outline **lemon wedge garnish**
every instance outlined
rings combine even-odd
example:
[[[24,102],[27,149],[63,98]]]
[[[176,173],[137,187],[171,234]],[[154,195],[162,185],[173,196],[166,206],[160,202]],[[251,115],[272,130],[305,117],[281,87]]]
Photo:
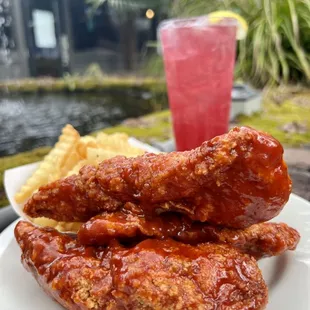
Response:
[[[209,14],[208,13],[208,17],[211,23],[216,23],[226,18],[235,19],[237,22],[237,40],[241,40],[245,38],[247,34],[248,30],[248,25],[245,19],[241,16],[231,11],[216,11]]]

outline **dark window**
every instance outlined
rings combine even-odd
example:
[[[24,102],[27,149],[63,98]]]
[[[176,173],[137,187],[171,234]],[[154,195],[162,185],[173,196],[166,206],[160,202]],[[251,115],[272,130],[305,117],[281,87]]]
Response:
[[[71,0],[71,19],[73,36],[74,46],[75,50],[84,50],[96,47],[101,47],[109,49],[114,49],[119,42],[119,28],[117,24],[117,20],[114,19],[107,2],[102,5],[94,12],[91,10],[91,6],[87,4],[82,0]]]
[[[156,11],[154,11],[154,17],[150,19],[147,18],[146,15],[147,8],[143,8],[145,9],[141,9],[137,17],[136,27],[137,33],[137,45],[138,50],[142,50],[148,42],[152,41],[156,41],[157,32],[158,20],[158,16]]]

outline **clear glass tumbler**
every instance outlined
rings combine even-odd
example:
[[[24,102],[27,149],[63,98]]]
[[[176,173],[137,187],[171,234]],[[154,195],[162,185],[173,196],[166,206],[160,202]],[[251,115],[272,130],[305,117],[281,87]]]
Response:
[[[231,96],[236,49],[236,39],[237,23],[231,19],[223,19],[219,22],[210,20],[206,15],[198,18],[169,20],[160,23],[159,32],[164,59],[169,100],[177,148],[178,151],[188,150],[200,146],[203,142],[228,131],[231,105]]]

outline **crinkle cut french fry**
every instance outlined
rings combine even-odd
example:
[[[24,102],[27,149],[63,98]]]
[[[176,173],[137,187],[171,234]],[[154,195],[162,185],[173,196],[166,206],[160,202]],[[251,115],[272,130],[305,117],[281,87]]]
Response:
[[[98,147],[98,143],[96,139],[94,137],[90,136],[84,136],[80,138],[80,140],[77,145],[77,151],[79,155],[80,155],[82,159],[86,159],[87,155],[87,148],[90,147],[94,147],[94,148]]]
[[[79,173],[80,169],[86,165],[91,165],[95,166],[96,164],[96,163],[91,161],[87,159],[86,159],[84,160],[83,160],[77,163],[76,166],[74,166],[72,170],[71,170],[67,173],[66,177],[68,177],[72,175],[75,175]]]
[[[43,185],[60,178],[62,173],[61,169],[65,164],[68,159],[68,157],[75,148],[79,140],[80,136],[78,132],[70,125],[66,125],[62,131],[62,134],[59,138],[59,140],[54,147],[41,163],[38,168],[31,177],[27,180],[26,184],[22,186],[21,190],[15,195],[15,199],[17,203],[22,203],[31,196],[33,192]]]
[[[43,217],[39,218],[31,219],[32,222],[37,225],[43,227],[51,227],[57,229],[58,231],[65,232],[77,232],[81,226],[82,224],[83,223],[75,222],[59,222],[46,218]]]
[[[69,153],[65,162],[61,168],[60,166],[60,173],[61,177],[63,177],[67,175],[69,171],[73,169],[82,159],[82,158],[77,151],[72,151],[74,152]]]
[[[116,133],[109,135],[105,133],[101,132],[97,134],[96,138],[97,142],[103,145],[106,144],[112,146],[116,143],[116,144],[121,141],[125,142],[129,142],[128,141],[129,138],[127,134],[123,133]]]
[[[135,155],[135,156],[144,154],[146,152],[145,151],[139,148],[134,147],[130,144],[128,140],[128,136],[125,134],[120,133],[116,133],[111,135],[108,135],[104,133],[99,133],[96,138],[98,142],[98,148],[118,153],[118,155],[122,155],[126,156],[130,154],[131,155]]]
[[[104,160],[112,158],[118,155],[120,155],[120,153],[108,150],[97,148],[88,148],[87,151],[87,160],[94,165],[97,165]]]
[[[101,162],[116,156],[121,155],[128,157],[133,157],[146,153],[142,149],[131,146],[129,143],[127,134],[117,133],[110,135],[103,133],[99,133],[97,137],[87,136],[80,137],[79,133],[69,124],[63,129],[59,140],[49,154],[44,159],[41,163],[38,168],[22,188],[15,198],[18,203],[22,203],[32,195],[41,186],[58,179],[80,173],[80,169],[86,165],[91,165],[96,166]],[[40,226],[46,226],[53,227],[58,230],[64,232],[77,232],[82,223],[69,223],[59,222],[46,218],[38,218],[36,219],[31,219],[34,223]]]

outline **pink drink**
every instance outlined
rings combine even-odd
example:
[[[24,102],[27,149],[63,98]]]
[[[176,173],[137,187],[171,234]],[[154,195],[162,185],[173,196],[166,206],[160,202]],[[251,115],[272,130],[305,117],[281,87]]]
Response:
[[[231,96],[236,45],[236,23],[232,20],[225,20],[218,24],[210,23],[207,16],[186,20],[172,20],[163,22],[160,27],[160,36],[163,50],[170,108],[172,113],[174,132],[178,151],[188,150],[200,146],[203,142],[228,131],[231,102]]]

